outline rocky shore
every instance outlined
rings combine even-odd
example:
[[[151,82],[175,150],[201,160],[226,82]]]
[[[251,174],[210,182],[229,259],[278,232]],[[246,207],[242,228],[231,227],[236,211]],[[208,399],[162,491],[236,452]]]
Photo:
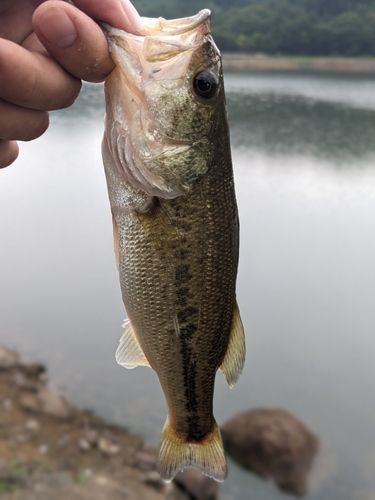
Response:
[[[130,434],[123,428],[106,423],[88,411],[82,411],[72,406],[48,385],[45,366],[23,363],[15,352],[0,347],[0,499],[5,500],[89,500],[121,500],[126,499],[143,500],[185,500],[190,498],[176,482],[165,486],[155,469],[157,451],[153,446]]]
[[[168,486],[161,480],[156,470],[157,448],[132,435],[124,428],[112,425],[95,416],[92,412],[80,410],[74,407],[49,385],[45,366],[23,362],[16,353],[0,346],[0,499],[5,500],[66,500],[119,500],[123,499],[146,500],[218,500],[219,483],[191,468],[179,473]],[[307,479],[318,450],[318,440],[303,423],[282,408],[251,410],[235,415],[221,426],[225,451],[243,468],[267,480],[272,480],[281,491],[302,497],[307,491]]]

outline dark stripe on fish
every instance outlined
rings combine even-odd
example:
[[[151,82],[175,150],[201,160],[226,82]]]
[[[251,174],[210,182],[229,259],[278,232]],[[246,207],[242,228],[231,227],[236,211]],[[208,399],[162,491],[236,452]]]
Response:
[[[198,414],[199,408],[198,403],[196,382],[197,374],[195,356],[192,339],[198,328],[194,320],[198,320],[198,309],[193,306],[187,306],[188,300],[194,297],[191,293],[188,286],[182,286],[188,284],[192,277],[189,264],[181,263],[176,267],[175,274],[175,280],[177,300],[176,303],[184,308],[177,313],[177,317],[180,330],[180,351],[182,359],[182,370],[185,401],[187,432],[187,440],[191,442],[198,442],[206,435],[202,431]],[[180,249],[185,257],[190,253],[185,249]]]
[[[199,442],[204,438],[206,434],[201,427],[201,420],[199,414],[199,407],[197,395],[197,386],[196,382],[197,378],[197,372],[194,349],[192,345],[192,338],[198,328],[193,324],[189,324],[181,328],[181,348],[183,375],[183,380],[184,388],[187,430],[186,440],[190,442]]]

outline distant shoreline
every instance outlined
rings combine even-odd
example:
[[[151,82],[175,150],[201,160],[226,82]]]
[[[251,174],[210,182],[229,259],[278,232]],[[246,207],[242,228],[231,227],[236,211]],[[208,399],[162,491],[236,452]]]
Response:
[[[272,56],[252,54],[230,53],[222,53],[224,70],[243,71],[303,71],[362,74],[375,74],[375,58],[356,58],[334,57],[318,57],[298,56],[294,57],[282,56]]]

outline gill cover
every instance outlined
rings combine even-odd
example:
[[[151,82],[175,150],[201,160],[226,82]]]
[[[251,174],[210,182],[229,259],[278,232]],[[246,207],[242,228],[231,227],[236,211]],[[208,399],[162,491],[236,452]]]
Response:
[[[102,23],[116,67],[106,81],[106,119],[105,148],[113,159],[111,163],[132,187],[142,190],[149,195],[170,199],[186,193],[204,176],[211,166],[213,147],[212,135],[215,117],[215,110],[220,98],[222,83],[222,72],[219,52],[210,35],[210,10],[203,10],[194,17],[170,21],[144,18],[145,36],[129,34]]]

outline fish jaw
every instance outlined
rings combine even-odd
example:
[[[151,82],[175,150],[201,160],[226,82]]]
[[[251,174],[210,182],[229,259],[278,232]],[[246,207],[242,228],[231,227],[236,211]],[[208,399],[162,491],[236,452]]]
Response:
[[[146,36],[136,36],[102,24],[116,67],[106,81],[106,131],[104,139],[118,171],[134,188],[141,189],[149,195],[169,199],[188,193],[209,169],[213,152],[212,138],[216,107],[220,104],[221,92],[209,102],[205,102],[194,94],[193,80],[197,72],[207,69],[213,73],[219,83],[222,79],[220,54],[210,35],[210,12],[205,10],[191,18],[172,21],[144,19]]]

